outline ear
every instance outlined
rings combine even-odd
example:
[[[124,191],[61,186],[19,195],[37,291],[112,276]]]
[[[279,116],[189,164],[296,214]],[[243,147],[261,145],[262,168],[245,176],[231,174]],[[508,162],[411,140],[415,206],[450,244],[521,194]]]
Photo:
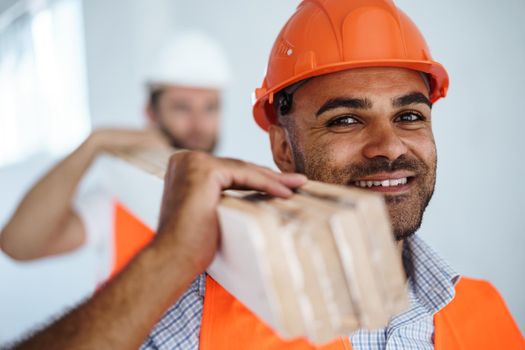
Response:
[[[273,156],[273,159],[278,168],[283,172],[295,172],[295,166],[293,161],[291,145],[290,144],[287,136],[287,132],[282,126],[276,125],[271,125],[268,131],[270,138],[271,148]]]
[[[158,123],[158,118],[152,105],[150,104],[152,103],[147,103],[144,109],[144,113],[147,119],[149,125],[157,125]]]

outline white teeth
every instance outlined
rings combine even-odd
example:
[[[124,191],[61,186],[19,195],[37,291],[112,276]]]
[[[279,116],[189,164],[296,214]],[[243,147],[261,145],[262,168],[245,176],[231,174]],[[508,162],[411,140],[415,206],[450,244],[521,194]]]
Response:
[[[404,178],[396,179],[391,179],[380,181],[355,181],[355,186],[363,188],[369,188],[373,186],[378,186],[387,187],[403,185],[407,184],[408,180],[405,176]]]

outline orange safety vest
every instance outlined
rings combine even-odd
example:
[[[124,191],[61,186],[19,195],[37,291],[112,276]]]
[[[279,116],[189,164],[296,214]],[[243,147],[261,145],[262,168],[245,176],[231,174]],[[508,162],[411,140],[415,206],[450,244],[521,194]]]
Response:
[[[133,215],[123,204],[115,201],[114,209],[113,262],[110,279],[123,269],[132,258],[138,252],[154,238],[154,232]]]
[[[489,282],[462,277],[455,288],[456,294],[453,300],[434,316],[434,343],[437,350],[497,349],[514,350],[525,350],[525,341],[499,293]],[[300,350],[351,350],[351,345],[347,337],[338,339],[327,345],[319,347],[312,346],[305,340],[283,341],[267,326],[209,276],[207,276],[200,336],[200,350],[231,350],[240,349],[269,350],[273,349]],[[132,257],[153,238],[154,233],[134,216],[122,204],[116,203],[115,208],[115,254],[113,274],[121,270]]]

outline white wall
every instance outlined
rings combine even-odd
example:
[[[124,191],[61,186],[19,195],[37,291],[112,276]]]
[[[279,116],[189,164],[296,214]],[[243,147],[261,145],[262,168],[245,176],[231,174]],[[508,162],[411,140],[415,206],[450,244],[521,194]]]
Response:
[[[521,102],[525,76],[522,65],[525,60],[525,4],[524,0],[486,1],[453,1],[425,2],[425,6],[416,6],[413,1],[401,0],[397,4],[408,12],[426,35],[434,54],[448,69],[451,79],[450,95],[435,106],[433,119],[438,149],[438,181],[435,196],[424,222],[422,234],[458,271],[466,275],[488,279],[500,290],[523,331],[525,327],[525,256],[522,251],[525,246],[525,187],[522,182],[525,175],[525,165],[522,160],[525,149],[525,123]]]
[[[113,0],[109,1],[99,0],[84,0],[84,10],[88,79],[90,102],[90,108],[93,126],[116,125],[138,126],[143,125],[143,117],[142,112],[144,100],[144,92],[141,77],[153,51],[158,47],[166,34],[173,30],[175,23],[175,11],[173,2],[166,0],[150,0],[146,1],[134,0]]]
[[[522,153],[525,149],[525,119],[521,110],[521,93],[525,84],[525,74],[522,68],[525,57],[525,2],[521,0],[507,0],[500,2],[475,0],[427,2],[398,0],[398,5],[410,15],[425,34],[435,57],[445,65],[451,77],[450,95],[434,107],[434,124],[439,154],[438,182],[435,196],[427,213],[421,233],[460,273],[491,280],[502,293],[521,327],[525,331],[525,233],[525,187],[522,183],[525,173]],[[121,124],[139,126],[142,122],[143,92],[140,79],[151,51],[167,30],[183,27],[200,27],[214,35],[225,47],[232,61],[236,82],[226,94],[225,116],[220,154],[246,159],[267,165],[272,164],[266,135],[255,126],[251,116],[250,94],[261,81],[268,53],[275,36],[298,2],[294,0],[220,1],[198,0],[128,0],[84,0],[86,44],[91,114],[94,125]],[[52,290],[56,300],[63,296],[64,304],[70,302],[72,293],[78,300],[83,294],[84,287],[69,285]],[[75,262],[79,271],[90,271],[90,261],[80,259]],[[45,272],[50,276],[68,276],[58,265]],[[15,306],[19,301],[10,288],[5,294]],[[13,316],[19,332],[28,323]],[[59,301],[50,300],[56,311],[62,307]],[[9,289],[3,283],[0,291]],[[32,297],[36,293],[24,291]]]
[[[54,317],[92,293],[96,284],[96,256],[92,247],[85,247],[74,253],[55,258],[44,259],[37,262],[15,262],[0,252],[0,349],[4,342],[17,338],[23,333],[47,323],[50,317]],[[2,227],[11,214],[16,204],[22,197],[26,189],[56,160],[44,154],[39,154],[21,163],[0,169],[0,227]]]

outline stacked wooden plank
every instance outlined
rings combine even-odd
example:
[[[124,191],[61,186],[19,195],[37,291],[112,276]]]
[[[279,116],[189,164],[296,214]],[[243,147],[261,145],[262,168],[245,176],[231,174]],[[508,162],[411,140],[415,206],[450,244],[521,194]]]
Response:
[[[382,196],[357,189],[310,181],[289,199],[285,200],[254,192],[226,191],[218,209],[221,226],[221,247],[207,272],[219,283],[249,309],[286,339],[305,337],[314,344],[323,344],[339,336],[348,335],[360,328],[372,329],[384,327],[390,318],[407,307],[406,278],[402,267],[400,251],[394,241]],[[137,150],[113,153],[114,156],[163,180],[171,150]]]

